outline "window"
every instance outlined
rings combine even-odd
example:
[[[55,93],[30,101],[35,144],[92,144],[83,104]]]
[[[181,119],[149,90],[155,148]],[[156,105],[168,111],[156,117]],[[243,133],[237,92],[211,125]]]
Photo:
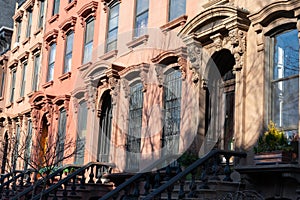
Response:
[[[17,21],[16,24],[17,22],[16,27],[16,31],[17,29],[16,36],[16,42],[20,42],[21,32],[22,25],[22,21]]]
[[[16,75],[16,70],[14,70],[12,71],[11,86],[10,100],[11,104],[14,100],[15,87]]]
[[[58,147],[57,150],[56,154],[57,156],[57,162],[60,163],[63,161],[64,153],[64,146],[66,134],[66,122],[67,118],[66,111],[64,108],[60,110],[59,121],[58,130],[57,147]]]
[[[43,27],[44,19],[44,11],[45,1],[43,0],[41,1],[40,2],[39,13],[38,24],[38,28],[42,28]]]
[[[70,3],[74,0],[68,0],[69,4]]]
[[[53,80],[54,72],[55,57],[56,51],[56,43],[52,43],[50,47],[49,57],[48,68],[47,82],[51,81]]]
[[[24,162],[25,162],[24,166],[24,170],[27,170],[28,166],[28,163],[30,163],[31,150],[32,144],[32,121],[30,120],[28,120],[27,128],[27,132],[25,147],[25,152],[24,159],[25,157]]]
[[[117,48],[118,27],[119,13],[119,3],[111,8],[109,12],[108,27],[107,37],[106,48],[106,52],[108,52]]]
[[[178,70],[173,70],[165,76],[164,97],[164,120],[163,133],[162,144],[163,150],[166,155],[171,154],[177,154],[179,149],[180,122],[181,98],[181,82],[182,84],[181,76],[181,72]]]
[[[129,117],[128,134],[126,142],[126,148],[127,152],[126,165],[127,170],[134,170],[134,171],[139,169],[139,158],[138,156],[140,152],[141,140],[142,121],[143,103],[143,84],[142,86],[141,82],[130,87],[129,113]]]
[[[27,66],[27,62],[25,62],[24,64],[23,62],[22,77],[21,84],[20,93],[20,97],[24,97],[24,95],[26,84],[26,74]]]
[[[84,49],[83,64],[87,63],[87,62],[91,61],[92,55],[93,46],[94,28],[94,19],[95,18],[91,17],[86,20],[85,38],[84,43]]]
[[[0,93],[0,97],[3,97],[3,94],[5,86],[5,74],[6,76],[5,71],[6,70],[2,69],[1,78]]]
[[[66,41],[65,58],[64,63],[64,68],[63,73],[66,73],[70,71],[71,70],[72,60],[73,41],[74,37],[74,33],[73,31],[69,31],[67,34]]]
[[[134,37],[138,37],[145,34],[146,33],[146,29],[148,24],[148,18],[149,4],[149,0],[137,0],[136,3],[136,11],[135,28]]]
[[[32,91],[37,91],[38,89],[39,78],[40,62],[40,54],[36,54],[38,55],[35,55],[34,60],[34,69],[33,73],[32,86]]]
[[[87,111],[88,113],[87,105],[86,101],[81,101],[79,105],[78,115],[77,128],[78,132],[77,139],[77,145],[78,151],[76,155],[75,162],[77,164],[83,164],[84,162],[84,153],[86,136],[87,126]]]
[[[15,138],[14,144],[12,156],[12,166],[13,168],[11,169],[15,170],[16,168],[17,160],[19,151],[18,146],[19,148],[20,136],[20,127],[18,123],[16,126],[16,132],[15,136],[14,140]]]
[[[299,49],[298,32],[296,29],[281,33],[273,37],[274,46],[270,49],[274,51],[273,58],[273,67],[271,85],[272,98],[271,103],[272,120],[276,123],[276,125],[285,131],[288,135],[293,134],[298,131],[299,111]]]
[[[30,37],[31,33],[32,21],[32,10],[28,10],[27,12],[28,12],[27,16],[28,15],[27,27],[26,36],[27,38]]]
[[[58,14],[59,12],[60,0],[52,0],[54,1],[53,4],[52,16]]]
[[[169,21],[173,21],[172,20],[177,18],[186,13],[186,0],[169,0]]]

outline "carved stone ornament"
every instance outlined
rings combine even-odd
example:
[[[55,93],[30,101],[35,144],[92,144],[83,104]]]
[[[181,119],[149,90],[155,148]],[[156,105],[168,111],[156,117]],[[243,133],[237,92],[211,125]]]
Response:
[[[125,98],[128,98],[130,94],[130,89],[128,80],[123,78],[122,80],[121,78],[122,83],[122,87],[125,95]]]
[[[244,54],[246,50],[246,32],[243,31],[238,29],[234,29],[229,32],[229,36],[231,44],[233,48],[232,48],[231,52],[234,56],[236,63],[233,70],[235,71],[239,71],[243,67],[244,63]]]
[[[85,96],[87,100],[87,106],[89,110],[90,108],[93,113],[95,110],[96,102],[96,98],[95,93],[96,95],[97,88],[95,87],[94,86],[90,80],[86,87],[86,91]]]
[[[141,80],[143,87],[143,92],[146,92],[147,88],[147,86],[148,76],[146,75],[148,75],[146,71],[145,70],[141,70],[140,74]]]
[[[40,118],[39,115],[39,110],[37,108],[33,108],[31,112],[31,117],[33,125],[33,128],[36,129],[37,129],[38,125],[38,119]]]
[[[186,70],[187,66],[187,59],[183,58],[184,57],[179,57],[178,60],[178,65],[180,66],[179,68],[181,72],[182,76],[182,80],[185,80],[186,78],[186,74],[187,68]]]
[[[155,67],[156,74],[158,82],[158,86],[161,87],[163,86],[164,80],[163,67],[159,64],[158,63]]]
[[[110,93],[111,95],[112,101],[112,105],[115,106],[117,104],[118,96],[120,92],[120,82],[117,82],[115,86],[114,85],[114,89],[112,89]]]
[[[192,72],[192,80],[194,83],[198,83],[200,79],[200,64],[202,61],[202,48],[200,44],[198,42],[194,41],[190,42],[187,43],[187,51],[190,62],[191,62],[190,69]]]

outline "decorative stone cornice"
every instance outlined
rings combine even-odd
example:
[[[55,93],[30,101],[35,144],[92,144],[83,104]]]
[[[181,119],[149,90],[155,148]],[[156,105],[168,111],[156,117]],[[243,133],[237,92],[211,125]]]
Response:
[[[187,15],[183,15],[171,21],[160,27],[160,28],[162,31],[166,31],[171,30],[179,26],[183,26],[186,22],[188,17]]]
[[[24,9],[27,10],[32,9],[34,5],[35,0],[28,0],[24,5]]]
[[[77,18],[73,16],[71,16],[71,17],[63,21],[59,26],[60,30],[61,28],[62,34],[62,36],[65,40],[66,34],[67,32],[71,30],[74,32],[75,32],[75,26]]]
[[[18,63],[18,60],[16,59],[14,59],[8,63],[8,67],[12,70],[17,67]]]
[[[97,13],[96,11],[98,6],[98,2],[94,1],[92,1],[88,3],[83,6],[82,7],[77,13],[81,20],[81,23],[84,28],[84,26],[85,22],[84,24],[85,19],[86,19],[91,16],[94,16],[92,17],[96,18]]]
[[[23,10],[18,10],[13,17],[13,20],[16,21],[21,21],[23,16],[24,12]]]
[[[51,43],[56,43],[58,34],[58,30],[56,29],[54,29],[45,34],[44,39],[46,43],[46,48],[48,48]]]
[[[107,10],[113,6],[118,3],[121,3],[121,0],[101,0],[101,2],[102,2],[104,6],[103,5],[103,9],[106,13]]]
[[[40,51],[42,47],[42,43],[39,42],[34,45],[29,49],[32,55],[35,55],[36,53],[40,52]]]
[[[25,60],[27,60],[29,56],[29,52],[27,51],[25,51],[17,57],[19,61],[20,60],[22,62]]]

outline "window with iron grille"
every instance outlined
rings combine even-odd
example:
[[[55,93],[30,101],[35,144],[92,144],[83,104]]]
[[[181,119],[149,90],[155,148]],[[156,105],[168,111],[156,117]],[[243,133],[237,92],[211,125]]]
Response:
[[[87,119],[88,115],[87,102],[85,101],[81,101],[79,104],[78,114],[77,129],[77,139],[76,143],[78,151],[77,152],[75,158],[75,164],[83,164],[84,162],[84,153],[86,137],[87,125]]]
[[[32,144],[32,122],[29,118],[27,126],[27,135],[25,143],[26,147],[25,145],[25,151],[24,160],[25,164],[24,165],[24,169],[25,171],[28,167],[28,163],[30,163],[31,150]]]
[[[93,44],[94,30],[94,19],[95,18],[91,17],[86,20],[85,35],[84,45],[83,60],[83,64],[87,63],[87,62],[91,61],[92,57]]]
[[[61,165],[63,160],[64,154],[64,149],[66,133],[66,122],[67,118],[66,111],[64,108],[60,110],[59,121],[58,130],[57,147],[56,158],[59,163],[59,165]]]
[[[119,4],[117,4],[110,8],[109,14],[108,25],[107,37],[106,46],[106,52],[108,52],[116,49],[117,47],[118,28],[119,14]]]
[[[126,165],[127,170],[138,170],[139,166],[139,157],[141,142],[142,119],[143,107],[143,86],[140,82],[130,87],[129,111],[129,118],[128,133],[126,143],[127,157],[126,159],[127,163],[127,167]]]
[[[146,34],[147,30],[148,22],[149,4],[149,0],[137,0],[136,3],[136,9],[135,26],[134,37],[139,37],[145,34]]]
[[[289,135],[298,134],[299,108],[299,47],[298,30],[294,29],[280,33],[271,38],[271,52],[273,52],[273,68],[271,71],[272,75],[271,76],[271,118],[276,124],[279,128],[283,130]]]
[[[65,53],[64,64],[64,68],[63,73],[67,73],[67,72],[71,71],[72,59],[73,45],[74,37],[74,33],[73,31],[69,31],[67,34],[66,41]]]
[[[181,103],[181,91],[182,85],[181,72],[178,70],[173,70],[165,75],[164,88],[164,122],[162,142],[163,151],[167,154],[174,154],[178,153],[179,145],[180,125]]]

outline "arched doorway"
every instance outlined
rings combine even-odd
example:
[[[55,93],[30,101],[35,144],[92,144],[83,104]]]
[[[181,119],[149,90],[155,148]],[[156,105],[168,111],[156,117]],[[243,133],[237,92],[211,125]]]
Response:
[[[49,125],[46,116],[44,115],[42,119],[42,128],[41,133],[38,137],[37,140],[38,154],[39,155],[38,160],[38,164],[42,166],[45,161],[45,157],[47,157],[46,153],[48,152],[47,149],[49,145],[48,142],[48,131]]]
[[[235,64],[235,60],[234,57],[228,49],[223,49],[219,51],[214,53],[208,63],[208,81],[212,81],[213,89],[211,92],[209,87],[206,91],[206,97],[205,120],[205,127],[206,133],[212,140],[217,142],[217,147],[222,149],[229,150],[233,149],[234,130],[235,94],[235,76],[233,72],[233,68]],[[215,65],[217,69],[221,79],[217,79],[216,72],[214,69]]]
[[[111,141],[112,118],[112,105],[110,91],[105,91],[102,97],[102,102],[100,114],[99,129],[98,151],[98,160],[101,162],[109,162],[110,147]]]
[[[8,148],[8,144],[9,140],[8,139],[8,134],[6,130],[4,137],[3,150],[2,166],[1,169],[1,174],[4,174],[5,172],[6,165],[7,161]]]

